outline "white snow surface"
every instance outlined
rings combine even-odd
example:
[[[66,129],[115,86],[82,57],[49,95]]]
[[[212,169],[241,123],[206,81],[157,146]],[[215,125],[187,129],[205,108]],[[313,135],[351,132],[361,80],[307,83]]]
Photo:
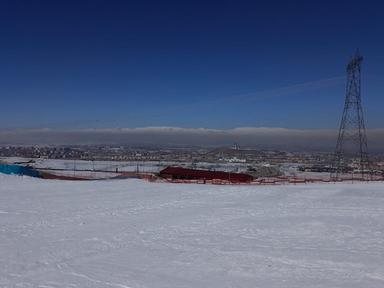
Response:
[[[275,186],[224,186],[184,184],[151,183],[139,180],[121,180],[78,182],[39,179],[25,177],[0,175],[0,287],[136,287],[176,288],[191,287],[349,287],[384,287],[384,183],[352,184],[330,184]]]

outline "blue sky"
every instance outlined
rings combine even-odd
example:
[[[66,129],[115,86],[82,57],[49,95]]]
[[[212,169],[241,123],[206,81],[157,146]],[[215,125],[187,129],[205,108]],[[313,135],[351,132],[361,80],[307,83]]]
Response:
[[[379,1],[117,1],[88,1],[39,1],[1,0],[0,5],[0,92],[1,98],[0,129],[46,127],[66,129],[165,126],[225,129],[237,127],[280,127],[300,129],[338,128],[345,92],[345,64],[358,47],[365,57],[363,69],[363,101],[368,128],[383,128],[384,39],[384,5]]]

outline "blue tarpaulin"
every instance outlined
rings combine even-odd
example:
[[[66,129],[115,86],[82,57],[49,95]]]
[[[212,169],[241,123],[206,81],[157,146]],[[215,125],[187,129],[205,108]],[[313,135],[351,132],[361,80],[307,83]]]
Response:
[[[8,174],[23,175],[34,177],[38,177],[40,176],[39,172],[35,170],[32,168],[27,167],[18,165],[6,164],[0,164],[0,173]]]

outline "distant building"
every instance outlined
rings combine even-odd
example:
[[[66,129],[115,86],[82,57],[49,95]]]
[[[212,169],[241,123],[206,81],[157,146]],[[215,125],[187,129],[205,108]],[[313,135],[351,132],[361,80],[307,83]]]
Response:
[[[239,147],[238,143],[234,143],[234,145],[232,147],[233,150],[240,150],[240,145]]]
[[[246,159],[240,159],[234,156],[234,157],[226,159],[225,160],[230,163],[245,163],[247,162]]]

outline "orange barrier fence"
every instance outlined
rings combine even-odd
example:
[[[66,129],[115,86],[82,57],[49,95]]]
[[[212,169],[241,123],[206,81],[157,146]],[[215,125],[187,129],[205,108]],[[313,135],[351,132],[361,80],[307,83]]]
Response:
[[[170,179],[155,177],[149,180],[152,182],[164,182],[168,183],[191,184],[200,184],[223,185],[286,185],[290,184],[292,185],[301,184],[324,183],[357,182],[365,182],[384,181],[384,179],[375,179],[367,181],[366,179],[358,179],[354,178],[342,179],[336,181],[329,179],[304,178],[268,178],[256,179],[250,182],[236,182],[225,180],[216,179],[210,180],[194,180]]]

